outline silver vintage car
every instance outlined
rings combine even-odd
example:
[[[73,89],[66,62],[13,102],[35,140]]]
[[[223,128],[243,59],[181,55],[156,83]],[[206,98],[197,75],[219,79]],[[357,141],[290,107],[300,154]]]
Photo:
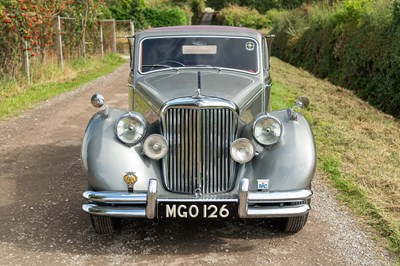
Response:
[[[112,233],[120,227],[122,218],[159,219],[222,219],[283,218],[282,229],[286,232],[297,232],[305,226],[310,208],[311,184],[316,165],[316,151],[312,131],[306,119],[294,109],[308,105],[308,100],[305,96],[298,99],[295,107],[276,111],[271,111],[270,44],[270,36],[265,36],[254,30],[243,28],[215,26],[185,26],[179,27],[156,28],[143,31],[134,36],[131,52],[131,71],[129,75],[129,111],[109,108],[101,95],[95,94],[91,99],[93,106],[105,108],[94,115],[87,127],[82,146],[82,163],[88,177],[88,189],[82,195],[87,200],[82,209],[89,214],[95,231],[99,233]]]

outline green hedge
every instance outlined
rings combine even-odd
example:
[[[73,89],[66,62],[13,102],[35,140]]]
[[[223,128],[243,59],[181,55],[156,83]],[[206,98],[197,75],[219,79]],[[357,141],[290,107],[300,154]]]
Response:
[[[273,22],[274,27],[272,31],[277,36],[273,46],[274,51],[277,56],[297,66],[304,68],[322,78],[327,78],[333,83],[354,90],[357,95],[386,112],[400,118],[400,1],[382,0],[378,1],[366,0],[345,0],[335,9],[319,6],[304,6],[298,9],[290,11],[270,11],[269,16]]]
[[[271,26],[271,21],[265,16],[260,14],[257,10],[248,8],[249,7],[244,7],[236,5],[232,5],[221,10],[221,11],[217,16],[217,20],[218,24],[226,25],[231,26],[240,26],[258,29],[266,28]]]
[[[181,9],[177,7],[176,8],[166,9],[149,8],[145,8],[143,14],[150,27],[176,26],[177,25],[187,25],[188,23],[187,18],[185,12]]]

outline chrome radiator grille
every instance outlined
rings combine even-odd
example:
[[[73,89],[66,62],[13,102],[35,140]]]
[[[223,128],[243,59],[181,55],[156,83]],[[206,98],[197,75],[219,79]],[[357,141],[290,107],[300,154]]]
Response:
[[[237,117],[234,111],[226,108],[198,109],[200,108],[178,108],[175,107],[165,110],[162,126],[164,135],[168,141],[169,147],[169,151],[163,161],[165,183],[168,190],[179,193],[192,194],[198,192],[205,194],[229,191],[234,186],[234,162],[230,156],[229,147],[235,138],[237,129]]]

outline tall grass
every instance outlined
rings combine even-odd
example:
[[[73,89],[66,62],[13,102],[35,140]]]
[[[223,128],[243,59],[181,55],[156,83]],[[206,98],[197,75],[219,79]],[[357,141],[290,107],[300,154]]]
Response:
[[[25,109],[33,107],[39,102],[50,98],[61,93],[71,90],[83,84],[112,71],[125,62],[120,56],[113,54],[107,54],[104,59],[98,58],[93,58],[85,61],[82,59],[72,61],[66,64],[63,71],[57,64],[34,64],[31,84],[27,81],[26,77],[20,76],[15,78],[7,77],[0,78],[0,120],[19,114]]]
[[[339,189],[338,197],[349,205],[380,233],[388,248],[400,255],[400,167],[400,121],[375,109],[368,104],[359,99],[351,92],[314,77],[305,71],[297,69],[274,58],[272,65],[272,75],[274,82],[272,89],[273,107],[278,109],[291,106],[296,98],[301,95],[309,96],[311,100],[310,108],[303,111],[310,123],[314,133],[317,147],[318,163],[319,172],[324,176],[326,181]]]

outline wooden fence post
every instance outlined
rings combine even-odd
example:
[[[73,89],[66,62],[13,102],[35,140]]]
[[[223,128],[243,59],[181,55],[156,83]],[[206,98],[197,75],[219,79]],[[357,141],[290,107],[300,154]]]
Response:
[[[100,34],[101,50],[101,55],[103,59],[104,56],[104,51],[103,36],[103,21],[100,21]]]
[[[113,51],[115,54],[117,50],[116,35],[116,22],[114,18],[112,21],[113,22],[112,26],[113,34]]]
[[[30,68],[29,57],[28,44],[26,40],[25,43],[25,49],[26,65],[26,69],[27,75],[28,83],[29,85],[31,81],[30,72]]]
[[[85,65],[86,63],[86,20],[83,19],[81,22],[82,22],[82,31],[83,29],[82,38],[82,45],[84,61]]]
[[[133,37],[135,33],[134,25],[134,22],[132,21],[130,21],[131,33]]]

